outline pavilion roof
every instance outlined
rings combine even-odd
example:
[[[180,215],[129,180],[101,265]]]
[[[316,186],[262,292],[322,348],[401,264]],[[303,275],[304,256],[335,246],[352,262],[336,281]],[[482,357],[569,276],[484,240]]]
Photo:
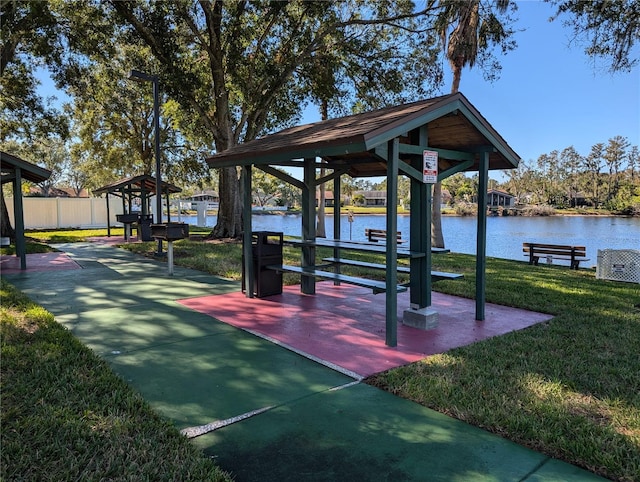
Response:
[[[48,179],[51,175],[51,171],[24,160],[18,157],[0,150],[0,167],[2,183],[3,184],[14,179],[16,175],[16,170],[20,169],[22,178],[35,183],[39,183]]]
[[[243,165],[296,165],[296,160],[319,157],[328,163],[328,168],[339,168],[344,165],[352,177],[380,176],[386,174],[386,143],[398,136],[401,140],[400,159],[406,161],[422,155],[415,136],[417,128],[427,126],[428,147],[439,151],[439,169],[444,170],[463,160],[467,161],[465,171],[478,170],[481,152],[489,152],[489,169],[509,169],[517,167],[520,158],[499,134],[469,101],[460,92],[411,103],[289,128],[236,146],[208,158],[207,163],[212,167],[225,167]]]
[[[156,183],[156,178],[149,175],[139,175],[132,177],[124,178],[107,185],[101,187],[93,191],[94,195],[99,195],[107,193],[111,194],[120,192],[121,193],[155,193]],[[165,181],[161,181],[161,188],[162,192],[177,193],[182,191],[182,189],[172,184]]]

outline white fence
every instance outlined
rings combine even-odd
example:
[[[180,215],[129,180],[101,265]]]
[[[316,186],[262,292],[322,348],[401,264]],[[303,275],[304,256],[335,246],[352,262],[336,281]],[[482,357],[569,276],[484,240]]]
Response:
[[[105,198],[57,198],[23,197],[25,229],[90,228],[102,228],[107,226],[107,207]],[[120,226],[116,219],[116,214],[124,213],[121,198],[109,197],[109,204],[110,226]],[[13,209],[13,198],[9,197],[5,199],[9,215],[13,226],[15,227],[15,219]]]

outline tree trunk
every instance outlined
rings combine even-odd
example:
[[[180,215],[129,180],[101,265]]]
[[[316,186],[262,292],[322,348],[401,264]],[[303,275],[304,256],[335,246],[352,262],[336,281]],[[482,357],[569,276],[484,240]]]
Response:
[[[462,67],[460,66],[459,68],[457,64],[453,70],[453,75],[451,93],[455,93],[459,91],[459,89],[461,78]]]
[[[220,199],[217,224],[207,238],[240,238],[242,234],[242,200],[240,188],[240,181],[236,167],[220,168],[219,179],[219,197]]]
[[[319,237],[326,238],[326,226],[325,207],[326,191],[324,183],[319,186],[319,196],[317,212],[317,221],[316,236]],[[320,175],[322,178],[325,174],[325,169],[320,169]]]
[[[319,237],[326,238],[326,221],[325,210],[326,188],[324,183],[319,186],[319,198],[317,210],[317,217],[316,236]],[[321,102],[321,120],[328,120],[328,103],[326,99]],[[320,178],[324,177],[325,173],[325,169],[320,169]]]
[[[4,192],[3,189],[0,196],[1,202],[1,213],[0,236],[4,237],[8,237],[15,240],[15,231],[11,224],[4,196]]]

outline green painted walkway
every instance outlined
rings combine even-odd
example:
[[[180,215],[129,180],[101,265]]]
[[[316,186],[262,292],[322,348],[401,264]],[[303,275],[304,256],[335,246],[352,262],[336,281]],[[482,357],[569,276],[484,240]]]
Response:
[[[237,291],[240,284],[176,266],[173,278],[167,275],[166,264],[142,258],[117,248],[99,244],[83,243],[55,246],[66,252],[84,269],[10,274],[2,276],[55,315],[57,320],[111,364],[112,368],[142,394],[157,411],[190,433],[203,426],[223,426],[192,440],[239,481],[334,481],[405,480],[428,481],[584,481],[601,479],[588,472],[517,445],[489,433],[354,380],[281,347],[181,306],[174,300]]]

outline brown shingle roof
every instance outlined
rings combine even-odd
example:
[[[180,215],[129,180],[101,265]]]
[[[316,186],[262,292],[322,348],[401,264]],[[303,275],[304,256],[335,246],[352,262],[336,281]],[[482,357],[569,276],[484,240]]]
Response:
[[[504,169],[517,167],[519,157],[504,140],[462,94],[457,93],[416,102],[290,128],[231,148],[206,160],[211,167],[256,164],[284,165],[292,160],[307,157],[321,157],[330,164],[347,163],[350,167],[350,174],[366,176],[386,174],[386,162],[374,153],[374,149],[423,125],[427,126],[429,147],[476,154],[479,150],[491,148],[490,169]],[[448,167],[446,156],[441,155],[441,168]],[[478,170],[478,155],[476,161],[467,170]],[[415,157],[415,153],[400,158]]]
[[[2,183],[8,182],[14,178],[15,176],[16,169],[20,169],[21,175],[22,178],[35,183],[39,183],[48,179],[51,175],[51,171],[26,161],[18,157],[0,150],[0,168],[2,179]]]
[[[143,190],[148,193],[155,193],[156,181],[155,177],[148,175],[141,175],[122,179],[115,182],[96,189],[93,191],[94,195],[100,195],[105,193],[124,192],[142,192]],[[164,194],[168,190],[169,193],[177,193],[182,191],[182,189],[165,181],[161,181],[161,189]]]

